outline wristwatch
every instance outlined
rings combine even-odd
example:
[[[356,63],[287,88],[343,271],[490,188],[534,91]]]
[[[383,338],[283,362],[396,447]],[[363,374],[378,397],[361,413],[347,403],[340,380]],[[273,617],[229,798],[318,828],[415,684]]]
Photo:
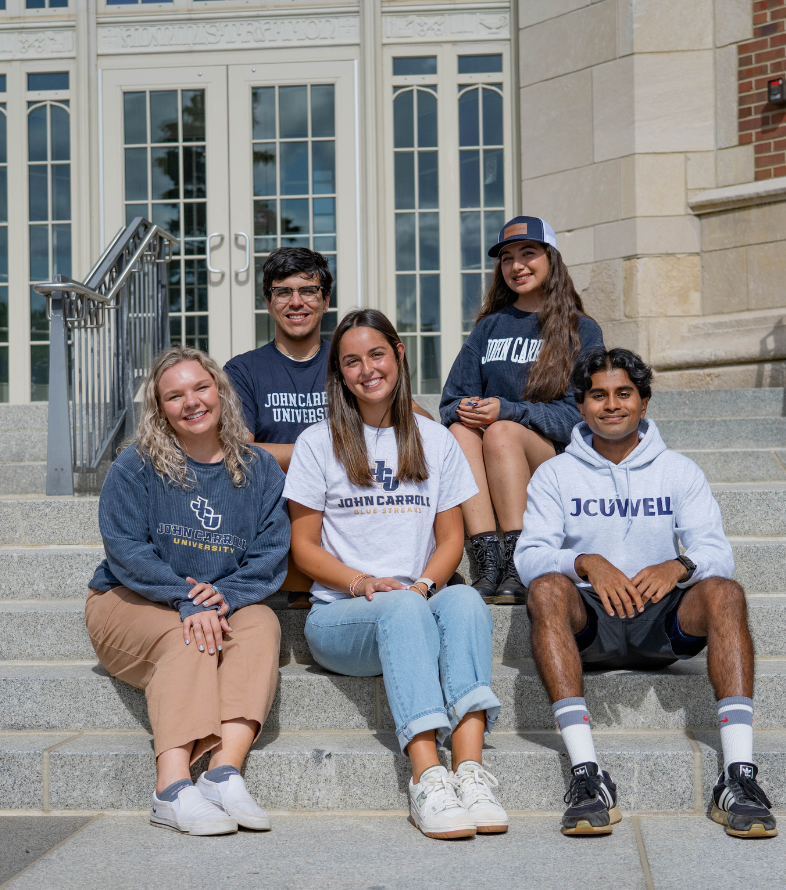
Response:
[[[426,577],[421,577],[414,582],[414,584],[423,583],[426,585],[427,589],[426,595],[425,597],[427,600],[434,596],[437,592],[436,585],[434,581]]]
[[[683,584],[691,579],[696,570],[696,565],[691,560],[684,556],[682,555],[676,557],[676,560],[680,562],[686,569],[687,573],[684,578],[681,579],[677,582]]]

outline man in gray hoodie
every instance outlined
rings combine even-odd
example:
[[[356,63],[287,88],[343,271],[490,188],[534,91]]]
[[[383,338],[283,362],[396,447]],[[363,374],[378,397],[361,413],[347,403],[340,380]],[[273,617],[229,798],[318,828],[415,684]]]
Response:
[[[652,372],[640,357],[626,349],[588,349],[577,362],[571,381],[584,422],[577,425],[565,453],[541,465],[531,479],[522,533],[513,558],[522,581],[529,589],[527,605],[532,625],[533,654],[571,760],[573,777],[562,822],[563,834],[607,834],[622,817],[616,803],[616,788],[608,773],[598,767],[582,685],[582,665],[591,669],[655,669],[695,656],[707,645],[708,672],[716,697],[725,767],[713,791],[712,819],[725,825],[728,834],[740,837],[770,837],[778,834],[768,799],[757,783],[752,740],[754,653],[747,622],[744,590],[731,579],[734,568],[732,550],[724,535],[720,510],[703,473],[692,460],[666,448],[654,422],[644,418],[651,393]]]

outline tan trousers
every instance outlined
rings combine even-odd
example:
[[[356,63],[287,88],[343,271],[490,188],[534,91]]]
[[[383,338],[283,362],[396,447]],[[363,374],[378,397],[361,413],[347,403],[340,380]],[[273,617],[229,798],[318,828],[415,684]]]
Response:
[[[258,722],[260,729],[270,710],[277,686],[280,645],[280,626],[275,613],[263,603],[249,605],[232,614],[230,621],[233,632],[224,636],[221,653],[212,656],[199,650],[193,638],[189,645],[185,644],[179,613],[166,605],[152,602],[121,585],[107,592],[90,590],[85,607],[87,629],[99,660],[112,676],[145,691],[156,757],[164,751],[195,742],[191,758],[192,763],[221,741],[221,723],[239,718]]]

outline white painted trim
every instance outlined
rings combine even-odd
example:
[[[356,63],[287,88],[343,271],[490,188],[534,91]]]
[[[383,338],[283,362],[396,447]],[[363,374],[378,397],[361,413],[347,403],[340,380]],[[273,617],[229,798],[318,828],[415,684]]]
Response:
[[[104,139],[103,116],[103,70],[99,66],[98,71],[98,143],[99,165],[99,232],[100,252],[102,255],[105,248],[105,215],[104,192]]]
[[[786,200],[786,176],[778,178],[708,190],[700,192],[688,201],[690,209],[697,215],[741,208]]]
[[[357,264],[357,307],[362,309],[362,260],[361,225],[361,201],[360,182],[361,178],[360,165],[360,120],[359,97],[359,81],[358,60],[354,58],[353,63],[354,80],[355,142],[355,193],[356,215],[356,242]]]

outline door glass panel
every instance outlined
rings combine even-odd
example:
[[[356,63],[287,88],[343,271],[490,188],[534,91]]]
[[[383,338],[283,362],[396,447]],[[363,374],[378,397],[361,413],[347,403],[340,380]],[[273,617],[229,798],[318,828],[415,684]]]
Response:
[[[170,328],[171,341],[209,350],[208,329],[208,277],[206,260],[207,210],[206,177],[205,90],[150,90],[124,93],[125,195],[127,221],[142,215],[180,240],[180,247],[168,268]]]
[[[268,314],[262,286],[262,269],[268,254],[279,246],[304,247],[319,251],[326,256],[334,278],[334,289],[330,306],[336,306],[336,173],[335,150],[335,100],[333,84],[254,87],[251,96],[254,208],[254,263],[256,330],[256,345],[260,347],[274,338],[274,326]],[[336,326],[336,308],[331,308],[323,317],[322,334],[329,334]]]
[[[395,125],[394,136],[395,249],[397,322],[400,330],[418,335],[406,338],[413,391],[417,393],[439,392],[441,387],[439,333],[441,329],[440,307],[439,168],[437,145],[437,96],[434,87],[398,88],[394,90],[393,108]]]
[[[0,182],[2,186],[0,197],[0,402],[9,402],[9,310],[8,287],[8,231],[7,192],[6,107],[4,102],[0,106]]]
[[[498,84],[459,87],[459,148],[461,227],[462,310],[462,330],[465,335],[471,330],[480,308],[484,292],[489,286],[495,260],[487,256],[488,249],[497,241],[498,233],[504,223],[504,168],[502,87]]]
[[[27,111],[28,123],[29,251],[31,368],[31,400],[39,401],[48,399],[49,331],[45,298],[33,291],[32,284],[50,279],[53,274],[72,275],[70,135],[70,114],[68,101],[29,102]],[[0,265],[4,271],[0,276],[0,305],[7,302],[7,237],[2,237],[0,245]],[[3,338],[9,337],[0,324],[0,372],[2,367]],[[2,400],[3,379],[0,375],[0,400]],[[2,230],[6,236],[5,223]]]

